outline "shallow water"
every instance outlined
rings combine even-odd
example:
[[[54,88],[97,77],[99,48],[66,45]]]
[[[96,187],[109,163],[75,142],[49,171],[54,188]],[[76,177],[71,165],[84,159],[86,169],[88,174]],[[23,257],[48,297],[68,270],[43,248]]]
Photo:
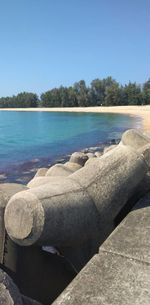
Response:
[[[113,114],[80,113],[69,113],[65,112],[61,113],[57,112],[34,112],[0,111],[0,181],[3,182],[10,181],[23,182],[25,183],[31,179],[37,169],[42,166],[47,166],[59,159],[65,158],[67,154],[83,149],[87,147],[96,146],[100,147],[104,144],[120,138],[123,131],[130,128],[136,127],[140,127],[141,123],[140,119],[135,117],[131,117],[127,115]]]

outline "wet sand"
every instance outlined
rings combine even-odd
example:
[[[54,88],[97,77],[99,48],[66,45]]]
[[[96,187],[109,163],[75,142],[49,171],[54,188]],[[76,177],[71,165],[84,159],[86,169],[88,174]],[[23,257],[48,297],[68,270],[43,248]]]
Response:
[[[6,108],[0,109],[2,111],[37,111],[58,112],[72,112],[99,113],[111,113],[128,114],[132,116],[137,116],[142,118],[143,126],[143,130],[147,130],[150,129],[150,105],[146,105],[148,106],[115,106],[105,107],[101,106],[91,107],[78,107],[52,108]]]

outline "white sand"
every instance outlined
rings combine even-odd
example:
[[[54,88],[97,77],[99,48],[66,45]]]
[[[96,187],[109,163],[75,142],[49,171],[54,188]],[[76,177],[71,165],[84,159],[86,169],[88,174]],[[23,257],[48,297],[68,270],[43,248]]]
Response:
[[[60,108],[6,108],[0,109],[2,111],[38,111],[57,112],[85,112],[104,113],[115,113],[128,114],[132,116],[138,116],[142,118],[143,122],[143,130],[150,130],[150,105],[146,105],[148,106],[121,106],[101,107],[102,106],[94,107],[80,107]]]

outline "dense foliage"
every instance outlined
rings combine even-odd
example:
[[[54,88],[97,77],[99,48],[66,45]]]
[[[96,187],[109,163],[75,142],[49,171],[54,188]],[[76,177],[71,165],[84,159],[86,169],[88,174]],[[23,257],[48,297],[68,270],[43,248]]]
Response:
[[[4,97],[0,98],[0,108],[18,108],[37,107],[39,103],[37,94],[32,93],[28,93],[24,92],[22,93],[21,93],[16,96],[8,97]]]
[[[122,86],[115,80],[110,77],[108,77],[104,79],[96,79],[91,82],[90,86],[86,86],[86,84],[84,80],[77,81],[73,86],[67,87],[60,86],[62,87],[52,89],[42,94],[39,100],[37,94],[29,93],[21,93],[16,96],[10,97],[0,98],[0,108],[17,107],[76,107],[98,106],[103,105],[103,106],[132,105],[143,105],[150,104],[150,79],[142,85],[135,83],[130,82],[126,85]]]

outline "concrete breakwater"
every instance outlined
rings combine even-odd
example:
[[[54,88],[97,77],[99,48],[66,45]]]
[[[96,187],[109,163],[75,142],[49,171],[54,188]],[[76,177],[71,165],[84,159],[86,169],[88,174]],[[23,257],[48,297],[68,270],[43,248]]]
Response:
[[[2,291],[2,298],[0,295],[0,304],[36,304],[33,299],[45,305],[50,304],[79,272],[77,277],[55,304],[102,304],[102,299],[108,299],[104,304],[114,304],[109,301],[109,293],[104,286],[105,293],[98,295],[93,286],[90,299],[86,299],[86,277],[84,278],[84,271],[81,271],[81,277],[85,286],[85,293],[83,288],[82,295],[76,292],[77,280],[80,284],[80,271],[84,266],[85,274],[93,268],[89,269],[90,259],[92,265],[92,258],[110,239],[109,235],[114,231],[115,227],[132,207],[139,200],[150,190],[150,179],[149,175],[150,161],[150,133],[143,134],[135,129],[124,132],[120,144],[106,148],[101,156],[99,152],[91,153],[74,153],[66,164],[57,164],[49,168],[40,169],[26,187],[9,184],[1,185],[0,192],[1,196],[0,205],[0,227],[2,232],[0,242],[1,266],[8,274],[2,272],[0,287]],[[44,271],[45,259],[41,258],[40,253],[41,249],[46,249],[51,252],[47,265],[51,265],[52,256],[62,258],[69,262],[70,269],[64,283],[59,290],[55,289],[55,293],[50,297],[53,290],[50,278],[47,290],[40,294],[42,287],[41,280],[46,285],[48,279],[38,278],[32,274],[32,279],[36,281],[31,283],[31,275],[27,268],[32,269],[35,263],[40,270],[40,263]],[[13,284],[6,285],[3,278],[10,275],[17,284],[19,289],[16,293],[10,291]],[[103,249],[102,255],[97,254],[96,259],[106,262],[108,257]],[[95,287],[100,287],[103,278],[97,283],[98,277],[94,279]],[[130,304],[121,302],[120,293],[117,301],[117,293],[114,298],[118,304]],[[56,259],[56,265],[62,268],[62,264]],[[7,300],[9,295],[9,302],[4,303],[5,295]],[[101,261],[100,266],[96,273],[101,272]],[[145,296],[145,302],[136,304],[148,304]],[[17,293],[21,301],[17,303]],[[122,240],[117,243],[121,246]],[[22,263],[24,267],[21,273]],[[72,296],[71,290],[76,297]],[[5,252],[5,243],[7,248]],[[22,294],[28,297],[23,297]]]

